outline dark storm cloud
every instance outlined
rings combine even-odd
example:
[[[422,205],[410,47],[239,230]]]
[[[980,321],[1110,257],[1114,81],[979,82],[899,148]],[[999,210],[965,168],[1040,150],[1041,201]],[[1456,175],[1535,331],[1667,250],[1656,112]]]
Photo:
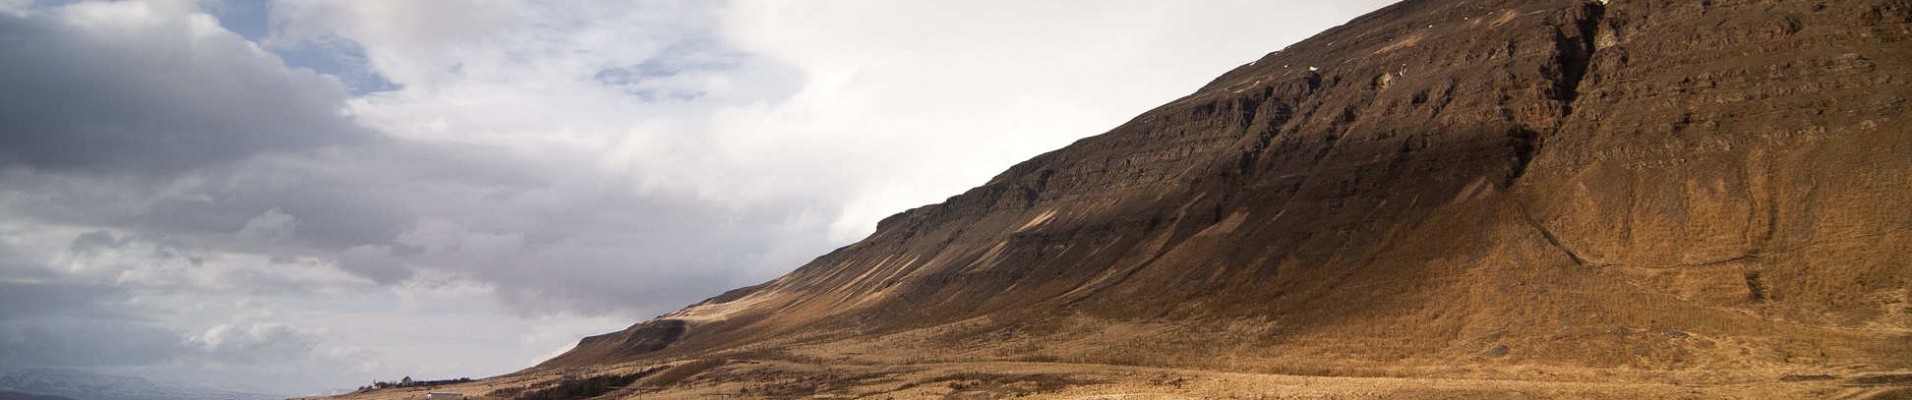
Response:
[[[125,299],[124,289],[96,285],[44,284],[0,282],[0,367],[19,366],[96,366],[145,365],[167,361],[192,353],[181,333],[139,319],[112,305]]]
[[[128,300],[130,295],[127,289],[100,285],[0,282],[0,367],[116,367],[151,365],[175,362],[201,363],[212,362],[233,365],[246,365],[293,359],[304,356],[314,347],[316,337],[284,325],[256,324],[245,326],[219,325],[199,335],[191,335],[140,317]]]
[[[153,323],[125,320],[97,319],[48,318],[44,319],[10,320],[0,321],[0,366],[46,366],[79,367],[150,365],[174,360],[192,354],[192,349],[184,343],[179,333]]]
[[[544,183],[527,166],[510,162],[510,156],[497,150],[454,145],[429,146],[383,138],[315,154],[269,155],[229,164],[192,170],[175,177],[126,177],[18,172],[0,174],[0,197],[7,207],[0,214],[68,225],[110,227],[134,230],[148,235],[223,240],[242,233],[256,218],[274,210],[294,220],[285,240],[322,249],[341,250],[361,245],[389,243],[419,215],[448,207],[448,196],[485,195],[493,197],[536,189]],[[227,249],[268,252],[275,243],[219,243]],[[74,246],[97,245],[107,237],[94,232]]]
[[[119,174],[169,173],[236,160],[264,151],[290,151],[367,140],[369,133],[341,114],[348,91],[339,81],[305,70],[288,70],[277,58],[235,35],[190,19],[92,22],[119,25],[106,29],[72,21],[89,3],[66,8],[21,15],[0,13],[0,88],[0,156],[0,166],[23,166],[43,170]]]
[[[0,217],[23,230],[0,231],[0,281],[75,282],[151,294],[187,293],[304,296],[366,285],[400,285],[410,281],[479,281],[519,313],[657,314],[734,287],[758,283],[834,245],[825,233],[837,206],[823,199],[741,203],[714,201],[683,192],[640,191],[628,177],[602,169],[600,149],[419,139],[377,134],[343,113],[351,92],[335,78],[296,68],[192,11],[143,2],[81,3],[0,17],[0,144]],[[180,338],[179,333],[141,321],[102,319],[23,321],[17,318],[1,321],[10,342],[65,349],[61,337],[95,338],[119,335]],[[618,69],[614,89],[691,90],[679,75],[712,73],[737,66],[737,56],[679,49]],[[32,291],[42,305],[77,312],[113,297],[85,297],[91,289],[71,287]],[[4,243],[19,232],[71,232],[34,234],[64,247],[29,254],[10,250]],[[243,360],[266,347],[225,345],[219,359]],[[364,280],[314,278],[301,270],[323,265]],[[234,5],[217,11],[226,19],[261,11]],[[277,335],[269,329],[230,338]],[[295,47],[291,57],[314,57]]]
[[[105,286],[61,284],[37,284],[0,281],[0,321],[6,321],[57,316],[85,316],[94,317],[124,315],[96,306],[99,301],[121,293],[121,290]]]
[[[753,284],[828,247],[820,221],[791,221],[788,217],[822,205],[731,206],[666,195],[640,196],[628,188],[577,172],[589,164],[528,158],[500,149],[446,145],[426,146],[386,140],[344,151],[258,157],[229,165],[201,168],[176,179],[129,179],[41,174],[0,176],[0,199],[12,198],[8,212],[42,223],[116,228],[118,234],[98,230],[75,234],[66,247],[72,259],[138,242],[145,247],[130,255],[156,262],[188,262],[193,254],[215,251],[261,255],[287,262],[299,259],[329,260],[341,270],[386,285],[421,276],[433,279],[456,277],[491,283],[509,305],[528,313],[560,311],[613,312],[636,310],[660,312],[735,286]],[[237,271],[232,279],[250,280],[247,286],[299,293],[316,290]],[[287,231],[261,235],[253,231],[262,226],[284,226]]]

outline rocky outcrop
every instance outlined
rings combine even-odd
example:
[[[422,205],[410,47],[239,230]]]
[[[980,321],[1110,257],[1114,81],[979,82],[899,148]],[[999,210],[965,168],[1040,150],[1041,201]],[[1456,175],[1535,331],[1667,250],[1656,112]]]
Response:
[[[575,349],[545,363],[549,365],[570,365],[612,363],[625,360],[664,349],[682,338],[688,327],[686,321],[675,319],[660,319],[644,322],[622,331],[587,337],[582,339]]]
[[[1346,367],[1540,364],[1660,369],[1851,365],[1882,369],[1912,367],[1912,217],[1901,204],[1912,195],[1912,82],[1912,7],[1904,0],[1790,1],[1754,0],[1410,0],[1376,12],[1230,71],[1204,87],[1110,131],[1016,165],[978,189],[885,219],[870,238],[827,254],[781,278],[607,336],[593,337],[545,367],[832,345],[940,357],[1025,359],[1261,370],[1302,363]]]

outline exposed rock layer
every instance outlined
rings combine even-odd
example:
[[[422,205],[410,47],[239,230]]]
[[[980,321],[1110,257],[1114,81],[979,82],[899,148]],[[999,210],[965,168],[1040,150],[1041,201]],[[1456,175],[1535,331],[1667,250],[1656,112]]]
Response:
[[[544,368],[800,348],[921,354],[921,359],[1019,359],[1259,370],[1303,363],[1359,369],[1366,365],[1559,365],[1669,369],[1822,366],[1883,369],[1912,367],[1912,213],[1912,104],[1912,2],[1901,0],[1782,1],[1772,0],[1410,0],[1368,15],[1227,73],[1195,93],[1141,115],[1125,125],[1017,165],[977,189],[885,219],[871,237],[826,255],[777,280],[730,293],[622,332],[592,337]]]

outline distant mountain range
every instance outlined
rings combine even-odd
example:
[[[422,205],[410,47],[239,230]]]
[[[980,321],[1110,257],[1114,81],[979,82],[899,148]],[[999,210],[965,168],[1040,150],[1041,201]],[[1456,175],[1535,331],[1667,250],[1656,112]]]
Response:
[[[31,394],[11,391],[0,390],[0,400],[75,400],[69,398],[56,396],[40,395]]]
[[[223,390],[183,384],[155,382],[141,378],[103,374],[63,369],[25,369],[9,371],[0,371],[0,400],[271,400],[282,399],[286,396]]]

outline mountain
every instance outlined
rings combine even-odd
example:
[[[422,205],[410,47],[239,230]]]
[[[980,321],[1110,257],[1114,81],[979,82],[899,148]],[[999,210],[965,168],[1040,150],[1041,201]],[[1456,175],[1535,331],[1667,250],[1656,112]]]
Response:
[[[64,397],[37,395],[10,391],[0,390],[0,400],[74,400]]]
[[[145,379],[72,370],[39,368],[7,371],[0,371],[0,399],[68,400],[259,400],[280,399],[284,396],[223,390],[189,385],[153,382]]]
[[[884,219],[871,237],[823,256],[774,281],[728,293],[622,331],[586,338],[574,349],[531,369],[489,381],[500,398],[540,398],[596,377],[615,383],[570,395],[624,398],[653,389],[676,395],[970,397],[1169,393],[1206,397],[1279,393],[1333,397],[1552,398],[1912,396],[1912,228],[1912,102],[1912,3],[1904,0],[1409,0],[1372,13],[1228,72],[1207,85],[1107,132],[1023,162],[965,193]]]

